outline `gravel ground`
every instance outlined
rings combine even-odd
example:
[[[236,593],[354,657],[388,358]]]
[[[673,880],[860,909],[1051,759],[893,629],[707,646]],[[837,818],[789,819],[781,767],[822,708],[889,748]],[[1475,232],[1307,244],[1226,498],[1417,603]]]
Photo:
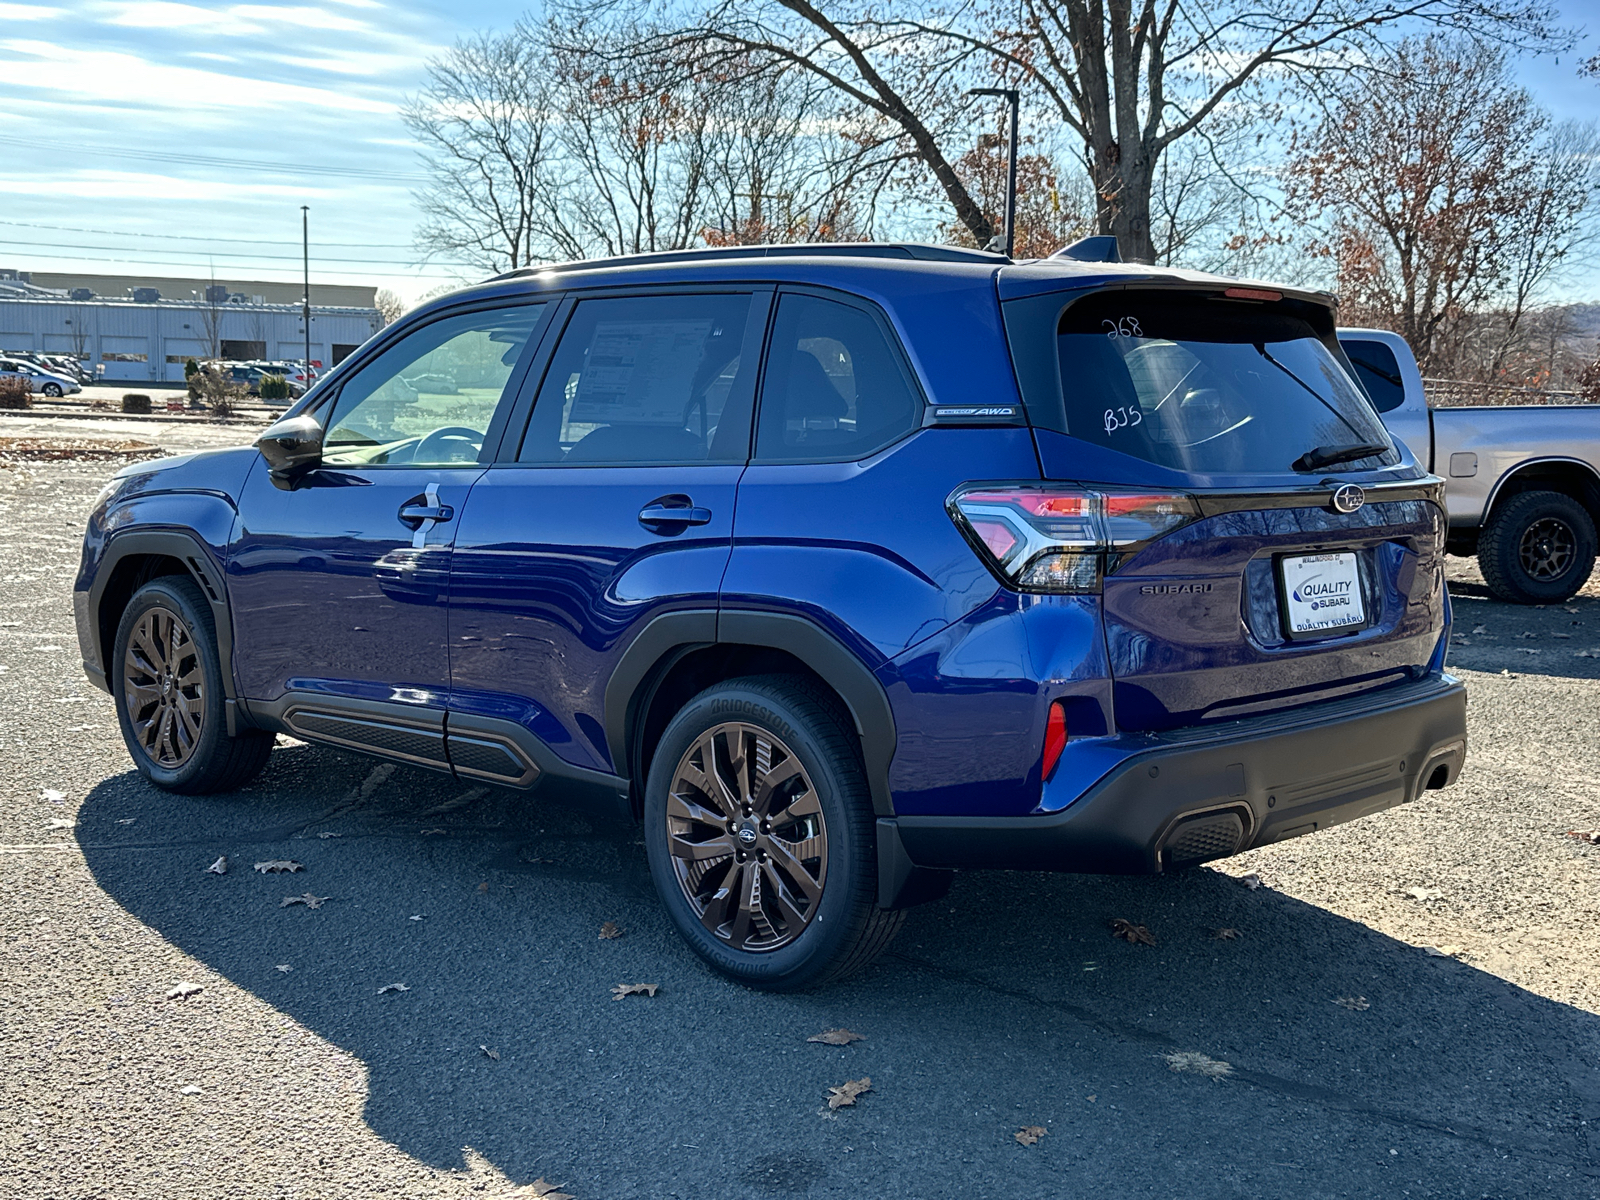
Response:
[[[68,601],[85,507],[114,464],[43,463],[0,468],[0,693],[12,718],[0,729],[0,1197],[537,1197],[547,1179],[581,1200],[682,1197],[1351,1196],[1587,1197],[1600,1195],[1600,848],[1564,835],[1600,827],[1595,785],[1600,704],[1600,648],[1600,589],[1564,606],[1520,610],[1489,600],[1469,563],[1454,563],[1458,669],[1471,686],[1469,766],[1458,786],[1389,813],[1172,878],[1130,879],[968,872],[944,902],[915,910],[887,958],[861,977],[812,996],[760,996],[713,977],[680,945],[654,901],[635,831],[596,828],[553,803],[297,743],[282,745],[262,779],[237,796],[186,799],[149,789],[130,768],[108,702],[80,676]],[[140,422],[136,433],[179,451],[238,432]],[[1154,948],[1113,941],[1106,924],[1118,916],[1149,926]],[[872,1087],[853,1107],[828,1111],[827,1089],[866,1076]],[[866,1036],[847,1048],[807,1043],[807,1036],[841,1025]],[[612,986],[657,982],[659,994],[612,1001]],[[258,874],[251,864],[280,858],[304,864],[296,874]],[[163,998],[180,981],[204,989],[182,1001]],[[315,909],[282,901],[304,893],[329,897]],[[1048,1130],[1032,1147],[1013,1138],[1029,1125]]]

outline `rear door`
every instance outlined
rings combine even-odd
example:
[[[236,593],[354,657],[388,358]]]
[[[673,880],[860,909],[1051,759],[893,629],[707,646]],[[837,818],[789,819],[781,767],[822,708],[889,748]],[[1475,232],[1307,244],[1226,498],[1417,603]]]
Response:
[[[1352,378],[1336,341],[1328,308],[1260,290],[1209,293],[1119,288],[1046,310],[1033,298],[1034,333],[1053,334],[1058,407],[1040,413],[1037,382],[1029,401],[1038,429],[1042,465],[1048,478],[1192,497],[1191,520],[1154,541],[1122,547],[1107,563],[1102,604],[1118,726],[1125,730],[1159,730],[1244,716],[1386,686],[1425,671],[1440,640],[1445,615],[1441,565],[1444,524],[1436,484],[1394,446],[1370,400]],[[1008,320],[1014,348],[1020,331]]]
[[[643,626],[660,614],[689,609],[699,613],[706,642],[714,641],[718,591],[730,555],[737,484],[749,456],[754,382],[771,289],[743,287],[580,298],[558,313],[559,339],[546,366],[534,369],[498,460],[475,486],[460,518],[451,581],[451,752],[458,772],[510,783],[522,768],[467,737],[466,730],[505,731],[525,749],[529,735],[572,767],[626,775],[628,765],[612,761],[604,691],[617,661]]]

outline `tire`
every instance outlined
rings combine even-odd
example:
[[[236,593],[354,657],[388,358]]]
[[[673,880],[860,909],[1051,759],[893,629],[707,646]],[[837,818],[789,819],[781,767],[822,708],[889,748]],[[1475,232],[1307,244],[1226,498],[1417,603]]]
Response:
[[[274,745],[273,734],[249,729],[231,737],[227,732],[224,686],[211,607],[193,581],[180,575],[156,578],[136,592],[122,615],[114,640],[111,663],[112,688],[122,735],[137,769],[156,786],[181,794],[206,794],[237,790],[262,771]]]
[[[41,391],[46,397],[55,398],[60,398],[63,393],[61,388],[58,384],[48,383],[42,386]]]
[[[821,985],[863,968],[885,949],[904,921],[904,912],[877,909],[875,823],[856,737],[830,696],[800,677],[777,675],[737,679],[714,685],[690,700],[665,729],[648,774],[644,810],[646,847],[652,878],[668,914],[689,946],[714,969],[737,982],[762,990],[789,991]],[[728,887],[730,877],[747,886],[752,875],[761,882],[758,904],[741,906],[735,900],[754,891]],[[740,776],[736,761],[752,756],[770,768]],[[708,748],[725,792],[703,772]],[[752,804],[730,804],[734,792]],[[791,855],[789,848],[819,851]]]
[[[1497,508],[1480,533],[1477,556],[1486,585],[1499,599],[1518,604],[1543,604],[1568,600],[1586,584],[1592,572],[1596,557],[1597,539],[1594,521],[1582,504],[1566,494],[1550,491],[1532,491],[1516,495]]]

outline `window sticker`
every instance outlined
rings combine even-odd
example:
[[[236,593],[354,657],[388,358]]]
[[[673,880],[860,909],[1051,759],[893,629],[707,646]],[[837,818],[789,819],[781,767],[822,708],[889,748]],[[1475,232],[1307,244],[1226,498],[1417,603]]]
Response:
[[[707,337],[712,335],[713,319],[676,321],[598,322],[577,383],[568,419],[569,423],[681,425]]]

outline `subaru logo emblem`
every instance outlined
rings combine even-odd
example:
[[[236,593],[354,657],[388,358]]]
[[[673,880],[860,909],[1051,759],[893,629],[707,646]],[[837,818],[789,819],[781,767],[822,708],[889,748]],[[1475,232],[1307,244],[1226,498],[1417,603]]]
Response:
[[[1353,484],[1345,484],[1335,490],[1332,497],[1332,508],[1337,512],[1346,514],[1353,513],[1363,507],[1365,500],[1364,490],[1360,486]]]
[[[745,825],[739,829],[737,836],[741,842],[746,845],[753,845],[757,839],[757,834],[755,829],[749,825]]]

